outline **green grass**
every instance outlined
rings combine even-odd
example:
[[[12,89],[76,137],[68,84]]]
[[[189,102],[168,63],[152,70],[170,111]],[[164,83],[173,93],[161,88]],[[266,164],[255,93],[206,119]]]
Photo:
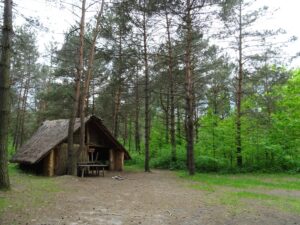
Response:
[[[190,187],[194,189],[208,192],[214,192],[215,190],[215,188],[211,185],[202,183],[200,186],[199,183],[197,184],[191,184],[187,186]]]
[[[286,211],[298,214],[300,214],[300,199],[286,196],[283,195],[281,196],[270,194],[252,192],[244,191],[241,191],[237,192],[227,192],[222,195],[220,199],[220,201],[222,204],[237,208],[240,206],[245,207],[245,200],[255,200],[255,201],[270,207],[274,207],[280,210],[281,211]]]
[[[137,165],[125,165],[125,169],[123,170],[130,172],[140,172],[144,170],[143,166]]]
[[[208,174],[200,173],[193,176],[189,177],[186,172],[179,172],[179,176],[183,178],[187,178],[194,181],[198,181],[204,183],[208,185],[223,186],[238,188],[245,188],[247,189],[255,187],[260,187],[270,189],[298,190],[300,190],[300,179],[298,176],[288,175],[283,176],[282,174],[278,175],[278,176],[274,174],[270,175],[264,174],[248,174],[230,175]]]
[[[188,176],[186,172],[181,171],[177,174],[182,178],[192,182],[186,186],[195,189],[211,193],[209,200],[207,196],[207,202],[215,204],[222,204],[228,206],[236,213],[248,207],[249,207],[249,201],[257,204],[262,204],[269,207],[274,208],[280,211],[287,211],[293,213],[300,214],[300,201],[299,197],[300,189],[300,178],[299,174],[295,175],[285,174],[246,174],[230,175],[208,174],[203,173],[192,176]],[[287,193],[296,192],[295,198]],[[274,192],[270,192],[273,190],[277,190]]]
[[[7,191],[0,192],[0,215],[6,212],[9,207],[9,213],[20,213],[28,207],[33,209],[38,207],[42,204],[45,205],[45,202],[51,198],[54,194],[60,191],[58,184],[56,183],[54,179],[48,177],[38,176],[22,172],[15,164],[9,164],[9,172],[11,183],[11,190]]]
[[[7,205],[7,201],[4,197],[0,197],[0,213]]]

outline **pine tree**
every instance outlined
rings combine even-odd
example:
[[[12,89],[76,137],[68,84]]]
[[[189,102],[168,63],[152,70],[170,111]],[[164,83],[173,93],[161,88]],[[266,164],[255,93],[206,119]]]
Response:
[[[5,0],[4,3],[3,24],[2,33],[2,45],[0,67],[0,188],[6,189],[10,188],[10,184],[8,170],[8,152],[7,147],[9,126],[8,126],[10,107],[9,97],[10,91],[10,74],[11,52],[12,28],[12,0]]]

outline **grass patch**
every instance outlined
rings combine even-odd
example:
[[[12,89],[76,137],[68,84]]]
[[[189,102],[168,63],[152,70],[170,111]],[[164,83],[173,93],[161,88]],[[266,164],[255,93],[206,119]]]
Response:
[[[5,207],[6,209],[7,203],[7,202],[5,198],[1,197],[0,198],[0,213]]]
[[[279,198],[278,196],[270,195],[271,194],[258,193],[242,191],[236,193],[237,197],[242,198],[258,199],[261,200],[278,200]]]
[[[246,199],[254,200],[259,201],[260,204],[263,204],[269,207],[274,207],[278,209],[280,209],[280,211],[286,211],[298,214],[300,213],[300,199],[288,197],[286,196],[279,196],[270,194],[251,192],[243,191],[239,191],[241,192],[229,192],[224,195],[221,199],[221,203],[227,205],[233,206],[234,207],[241,206],[241,205],[245,206],[245,205],[242,201]]]
[[[215,190],[212,185],[204,184],[191,184],[189,185],[188,186],[188,187],[198,190],[209,192],[214,192]]]
[[[16,164],[9,164],[9,172],[11,184],[11,190],[3,192],[0,192],[0,216],[5,213],[16,214],[23,214],[22,212],[29,208],[33,210],[36,208],[47,205],[48,200],[49,200],[53,197],[55,193],[61,191],[55,179],[47,177],[40,176],[36,176],[31,174],[25,173],[19,169]]]
[[[300,190],[300,180],[297,176],[289,175],[283,176],[281,175],[277,176],[273,174],[271,175],[258,175],[248,174],[230,175],[208,174],[201,173],[193,176],[190,176],[185,172],[182,171],[178,173],[180,177],[210,185],[219,186],[224,186],[236,188],[246,188],[261,187],[269,189],[273,189],[296,190]]]
[[[217,204],[222,204],[230,207],[232,212],[237,213],[248,207],[250,209],[252,204],[248,204],[247,201],[255,200],[254,204],[258,203],[282,211],[286,211],[298,214],[300,214],[300,199],[296,197],[294,198],[286,194],[286,192],[280,192],[280,190],[296,191],[300,191],[300,178],[298,175],[280,174],[243,174],[233,175],[205,174],[203,173],[190,176],[184,170],[177,173],[182,178],[193,182],[187,187],[203,191],[214,192],[210,197],[215,199],[214,201],[208,200]],[[262,193],[260,192],[267,192],[272,190],[279,190],[278,194]]]
[[[125,169],[123,170],[130,172],[140,172],[144,170],[144,168],[142,166],[138,165],[125,165]]]

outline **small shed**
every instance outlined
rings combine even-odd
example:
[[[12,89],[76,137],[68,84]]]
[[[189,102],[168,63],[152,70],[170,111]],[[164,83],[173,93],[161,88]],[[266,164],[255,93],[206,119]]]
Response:
[[[61,119],[57,120],[46,120],[26,143],[20,147],[10,162],[20,163],[21,168],[29,168],[37,172],[36,173],[48,176],[59,175],[64,175],[67,171],[67,163],[68,155],[67,148],[69,119]],[[130,159],[130,155],[126,150],[104,125],[101,119],[95,116],[90,116],[85,119],[86,136],[85,141],[86,147],[84,151],[79,153],[79,157],[78,162],[85,162],[96,161],[108,164],[109,170],[118,171],[122,171],[124,166],[124,160]],[[79,149],[80,120],[78,117],[75,122],[74,131],[74,148]]]

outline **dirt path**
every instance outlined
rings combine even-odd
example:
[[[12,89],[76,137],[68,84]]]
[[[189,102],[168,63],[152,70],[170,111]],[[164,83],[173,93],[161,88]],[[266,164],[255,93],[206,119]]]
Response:
[[[76,178],[68,176],[57,177],[55,178],[62,190],[55,194],[55,198],[49,200],[36,210],[30,212],[26,222],[16,222],[15,224],[84,225],[168,225],[205,225],[230,224],[245,225],[250,224],[279,225],[290,225],[300,224],[300,216],[298,216],[284,212],[280,213],[272,211],[270,208],[261,206],[253,202],[247,207],[234,212],[225,206],[214,203],[214,193],[209,193],[187,187],[191,182],[179,178],[172,172],[155,170],[151,173],[135,172],[128,172],[120,174],[126,179],[119,181],[111,178],[118,173],[107,173],[105,177]]]

